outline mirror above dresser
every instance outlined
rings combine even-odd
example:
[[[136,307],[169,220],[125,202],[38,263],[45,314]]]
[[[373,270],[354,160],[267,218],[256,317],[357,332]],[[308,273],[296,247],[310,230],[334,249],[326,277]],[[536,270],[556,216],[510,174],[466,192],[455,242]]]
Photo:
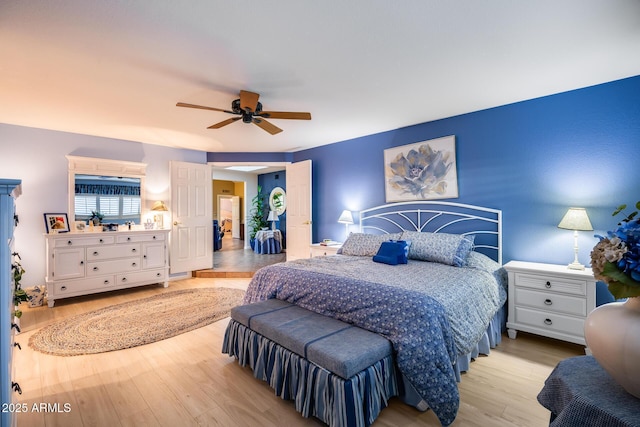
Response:
[[[142,209],[145,205],[145,186],[146,164],[143,163],[66,155],[68,162],[68,173],[69,217],[71,221],[87,222],[91,217],[94,210],[104,215],[103,221],[108,223],[121,224],[130,223],[141,224],[142,218]]]

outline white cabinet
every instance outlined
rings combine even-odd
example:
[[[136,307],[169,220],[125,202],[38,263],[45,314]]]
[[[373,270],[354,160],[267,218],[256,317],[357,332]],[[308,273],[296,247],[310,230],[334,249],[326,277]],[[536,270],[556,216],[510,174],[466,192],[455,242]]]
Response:
[[[310,256],[313,257],[332,255],[336,255],[338,250],[343,244],[339,243],[324,245],[320,243],[311,244],[310,249]]]
[[[504,266],[508,273],[509,282],[508,317],[507,325],[509,337],[515,339],[518,331],[523,331],[584,345],[584,324],[586,317],[595,307],[595,281],[591,269],[579,270],[568,269],[566,265],[559,265],[512,261]]]
[[[14,199],[20,195],[22,181],[1,179],[0,184],[0,315],[0,401],[3,409],[0,413],[0,426],[16,426],[16,419],[10,409],[15,403],[15,395],[14,388],[19,391],[19,386],[13,382],[13,360],[15,329],[13,321],[14,305],[13,297],[14,285],[11,267],[14,237],[13,231],[16,224]]]
[[[137,231],[97,232],[54,234],[46,234],[47,274],[47,297],[49,307],[53,307],[56,299],[158,283],[168,286],[168,266],[167,243],[169,230],[141,230]]]

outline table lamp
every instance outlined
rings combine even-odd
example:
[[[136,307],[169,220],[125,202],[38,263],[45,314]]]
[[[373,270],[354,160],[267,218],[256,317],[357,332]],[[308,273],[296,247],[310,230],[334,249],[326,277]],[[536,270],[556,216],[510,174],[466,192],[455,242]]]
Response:
[[[342,223],[345,224],[345,230],[346,234],[345,238],[347,238],[349,234],[349,225],[354,223],[352,212],[348,210],[343,210],[338,220],[338,223]]]
[[[164,228],[163,221],[164,216],[162,212],[168,211],[167,207],[163,201],[155,201],[151,209],[153,211],[159,212],[158,215],[154,215],[154,220],[158,225],[158,229],[162,229]]]
[[[558,225],[558,228],[565,229],[574,230],[574,262],[568,265],[568,269],[584,270],[585,266],[579,263],[578,258],[578,231],[591,231],[593,229],[585,208],[579,208],[571,207],[566,213]]]
[[[276,227],[275,222],[280,220],[276,212],[271,210],[269,213],[267,220],[272,222],[272,226],[271,228],[272,230],[276,230]]]

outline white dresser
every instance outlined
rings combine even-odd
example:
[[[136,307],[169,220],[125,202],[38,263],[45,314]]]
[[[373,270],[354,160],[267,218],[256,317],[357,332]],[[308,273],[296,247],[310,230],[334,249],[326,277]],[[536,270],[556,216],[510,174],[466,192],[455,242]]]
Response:
[[[15,333],[18,327],[14,324],[14,282],[11,268],[14,238],[14,227],[16,226],[15,207],[14,199],[19,196],[21,191],[21,180],[14,180],[0,179],[0,311],[0,398],[2,406],[0,413],[0,426],[16,426],[15,409],[16,405],[15,392],[20,391],[20,386],[13,382],[13,358]]]
[[[584,345],[584,324],[586,317],[595,307],[595,281],[591,269],[579,270],[568,269],[566,265],[557,265],[515,261],[511,261],[504,266],[508,273],[508,320],[507,325],[509,337],[515,339],[518,331],[523,331]]]
[[[47,298],[49,307],[53,307],[57,299],[157,283],[168,286],[168,230],[142,230],[138,231],[89,232],[54,234],[46,234],[46,272]]]

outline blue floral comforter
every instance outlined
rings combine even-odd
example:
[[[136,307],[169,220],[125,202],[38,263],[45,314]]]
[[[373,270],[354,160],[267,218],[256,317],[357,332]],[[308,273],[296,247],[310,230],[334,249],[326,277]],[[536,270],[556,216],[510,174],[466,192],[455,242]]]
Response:
[[[482,336],[491,319],[506,300],[506,276],[498,264],[480,254],[472,253],[467,267],[454,267],[442,264],[410,260],[408,264],[393,266],[373,262],[370,257],[332,256],[292,261],[261,268],[255,275],[248,287],[244,302],[249,303],[271,298],[280,299],[383,335],[393,343],[398,368],[438,417],[443,425],[450,425],[456,416],[459,405],[459,395],[453,366],[458,356],[469,352]]]

